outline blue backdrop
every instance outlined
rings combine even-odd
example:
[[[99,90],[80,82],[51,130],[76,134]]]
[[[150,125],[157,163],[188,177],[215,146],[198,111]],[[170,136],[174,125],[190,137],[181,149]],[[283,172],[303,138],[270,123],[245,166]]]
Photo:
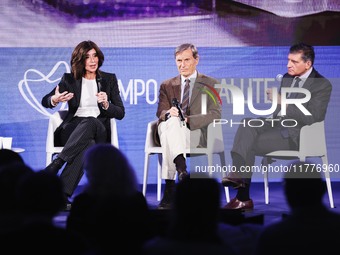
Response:
[[[21,154],[27,163],[35,169],[42,169],[45,165],[45,144],[48,121],[48,116],[55,111],[42,108],[40,102],[42,97],[54,87],[64,72],[69,72],[69,61],[73,48],[38,47],[28,48],[9,48],[0,48],[0,59],[2,66],[0,73],[0,136],[13,136],[13,146],[24,148],[25,152]],[[121,95],[126,108],[126,115],[123,120],[117,121],[120,149],[127,155],[136,171],[138,179],[142,182],[144,158],[144,147],[146,127],[148,122],[156,118],[158,90],[162,81],[178,74],[173,55],[174,48],[161,47],[153,48],[102,48],[105,55],[105,60],[101,70],[115,73],[119,80]],[[198,65],[198,71],[214,77],[220,80],[224,79],[228,82],[235,79],[235,85],[239,86],[241,80],[245,81],[244,92],[252,78],[270,79],[270,86],[278,86],[279,82],[275,79],[277,75],[286,73],[287,57],[289,46],[278,47],[199,47],[200,61]],[[338,131],[340,105],[339,101],[340,95],[339,81],[340,67],[340,46],[320,46],[315,48],[316,52],[315,68],[322,74],[331,80],[333,85],[333,91],[327,114],[326,125],[329,161],[332,164],[340,164],[340,135]],[[236,128],[225,125],[223,128],[227,163],[231,163],[229,153]],[[226,98],[222,98],[223,118],[240,119],[244,116],[232,116],[232,104]],[[264,97],[264,82],[253,88],[257,93],[257,106],[267,108]],[[156,171],[150,171],[149,183],[156,183],[155,177]],[[155,169],[155,159],[151,159],[150,166]],[[251,116],[246,106],[245,116]]]

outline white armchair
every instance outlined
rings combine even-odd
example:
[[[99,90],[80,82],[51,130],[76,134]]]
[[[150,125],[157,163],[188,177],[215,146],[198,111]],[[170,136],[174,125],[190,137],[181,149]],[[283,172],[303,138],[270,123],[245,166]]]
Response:
[[[295,159],[305,162],[307,158],[316,157],[321,158],[324,169],[324,174],[326,182],[330,206],[332,208],[334,208],[334,204],[331,183],[328,160],[327,154],[327,150],[324,125],[324,121],[320,121],[322,122],[317,122],[310,125],[303,126],[300,131],[300,141],[299,150],[283,150],[271,152],[269,153],[263,158],[262,163],[263,166],[268,166],[270,163],[276,161],[272,159],[286,160],[290,160]],[[268,171],[263,171],[264,179],[264,183],[265,203],[269,205],[269,190],[268,175]]]
[[[47,133],[46,144],[46,166],[50,164],[54,155],[59,153],[62,151],[63,147],[54,146],[54,132],[59,125],[61,124],[67,113],[67,110],[59,110],[50,116],[49,121]],[[110,121],[111,129],[111,144],[118,148],[119,148],[119,146],[117,128],[116,122],[114,118],[113,117]]]
[[[213,154],[218,154],[220,158],[221,164],[223,166],[225,166],[225,157],[223,136],[222,129],[222,125],[216,125],[216,127],[213,126],[213,122],[208,126],[207,141],[207,147],[203,148],[187,149],[186,152],[187,156],[200,155],[206,155],[208,158],[208,165],[211,166],[213,165]],[[153,120],[148,123],[147,127],[145,145],[145,154],[144,169],[143,186],[142,191],[145,197],[146,191],[150,156],[155,154],[158,156],[157,165],[157,201],[160,201],[161,197],[161,190],[162,180],[161,176],[162,154],[162,148],[154,143],[153,136],[153,132],[156,127],[157,129],[157,120]],[[225,188],[227,203],[230,200],[229,195],[229,189]]]

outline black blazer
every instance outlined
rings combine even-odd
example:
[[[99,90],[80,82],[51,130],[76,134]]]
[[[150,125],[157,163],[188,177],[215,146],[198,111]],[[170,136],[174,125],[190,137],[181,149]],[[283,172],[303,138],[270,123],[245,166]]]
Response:
[[[104,124],[106,128],[107,132],[107,141],[110,142],[111,140],[111,136],[110,119],[115,118],[120,120],[124,117],[125,113],[125,109],[122,101],[120,95],[117,79],[115,74],[100,71],[101,81],[101,91],[105,91],[107,93],[109,104],[108,110],[105,110],[98,104],[100,110],[100,114],[97,118],[101,120]],[[67,91],[71,93],[74,93],[74,97],[68,101],[68,111],[67,115],[61,124],[55,132],[55,143],[56,145],[60,144],[59,138],[57,134],[60,129],[73,118],[78,108],[80,103],[82,80],[75,80],[71,73],[64,73],[59,83],[59,89],[60,93]],[[55,108],[51,103],[51,98],[55,93],[55,87],[52,91],[45,95],[42,99],[42,105],[47,108]]]
[[[294,105],[288,105],[286,112],[285,119],[293,119],[297,121],[298,125],[295,127],[288,128],[289,136],[293,142],[297,145],[299,145],[299,137],[301,126],[310,125],[314,123],[322,121],[325,119],[326,113],[332,90],[332,86],[329,80],[324,77],[320,74],[313,68],[311,73],[303,85],[303,87],[311,92],[311,99],[302,105],[313,115],[304,115],[304,113]],[[294,77],[286,73],[283,77],[281,87],[290,87],[293,81]],[[302,98],[305,96],[299,92],[296,98]]]

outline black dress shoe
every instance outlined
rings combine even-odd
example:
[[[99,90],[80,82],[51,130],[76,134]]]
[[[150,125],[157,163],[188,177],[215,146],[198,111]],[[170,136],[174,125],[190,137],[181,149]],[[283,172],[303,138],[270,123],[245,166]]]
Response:
[[[158,206],[157,209],[163,210],[166,209],[171,209],[172,207],[172,206],[171,202],[165,201],[162,200]]]
[[[254,206],[253,201],[254,200],[250,199],[246,201],[242,201],[238,200],[236,197],[232,199],[228,204],[224,206],[224,209],[238,209],[244,211],[249,211],[253,210]]]
[[[67,202],[69,203],[65,203],[63,209],[65,211],[70,211],[72,206],[71,202]]]
[[[184,171],[179,172],[178,179],[180,181],[181,181],[187,177],[188,176],[188,172],[186,170]]]
[[[72,204],[69,200],[67,196],[65,195],[64,201],[64,205],[63,210],[66,211],[70,211],[71,209]]]
[[[65,162],[64,160],[60,158],[57,158],[53,160],[45,169],[45,171],[46,171],[52,174],[57,175],[60,169],[61,169]]]
[[[161,201],[157,208],[160,209],[171,209],[174,198],[176,185],[174,180],[165,180],[165,188],[162,200]]]
[[[164,195],[162,199],[157,208],[158,209],[170,209],[172,208],[173,194],[174,196],[173,191],[172,191],[168,189],[166,189],[164,193]]]

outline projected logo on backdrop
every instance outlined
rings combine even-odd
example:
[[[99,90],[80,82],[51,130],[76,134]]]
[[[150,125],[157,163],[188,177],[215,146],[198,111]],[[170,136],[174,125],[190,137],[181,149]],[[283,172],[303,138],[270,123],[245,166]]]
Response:
[[[217,84],[216,87],[221,89],[220,95],[225,96],[228,101],[228,91],[232,94],[233,114],[236,115],[244,115],[244,107],[246,103],[251,113],[259,116],[263,116],[272,114],[277,109],[278,105],[278,92],[276,87],[272,88],[273,97],[272,104],[270,109],[262,110],[254,108],[253,87],[248,85],[247,92],[247,97],[245,97],[244,92],[238,87],[232,84],[227,84],[225,79],[221,79],[221,84]],[[311,113],[307,110],[303,104],[307,102],[311,99],[311,94],[309,90],[303,88],[299,88],[283,87],[281,90],[281,115],[286,115],[286,111],[287,105],[294,105],[305,115],[311,115]],[[260,127],[264,125],[264,121],[269,121],[273,127],[276,122],[281,122],[281,125],[285,127],[290,127],[298,125],[297,121],[293,119],[276,119],[268,118],[264,120],[262,119],[251,119],[247,121],[247,124],[244,119],[243,122],[236,122],[231,119],[230,120],[224,119],[218,119],[214,120],[214,124],[227,124],[229,123],[232,127],[234,124],[243,126],[247,125],[253,127]],[[305,96],[302,98],[289,98],[289,93],[300,93]],[[267,80],[271,81],[272,79],[262,79],[266,85]],[[287,126],[285,122],[290,124]],[[248,100],[245,103],[245,98]]]
[[[205,84],[201,83],[205,86],[199,90],[202,92],[201,97],[201,104],[202,102],[201,109],[201,114],[207,114],[207,95],[209,96],[216,106],[217,104],[217,100],[220,105],[222,105],[222,101],[219,94],[214,87],[211,86],[207,84]]]
[[[70,72],[69,65],[64,61],[58,61],[53,67],[50,72],[46,75],[38,70],[34,69],[29,69],[24,73],[24,77],[18,84],[19,90],[22,96],[28,103],[30,105],[39,112],[47,116],[52,115],[41,104],[41,99],[37,100],[30,88],[30,84],[45,82],[51,84],[55,84],[62,78],[60,77],[56,79],[50,79],[56,72],[60,68],[65,68],[64,72]],[[61,103],[60,110],[67,108],[67,103]],[[41,78],[30,78],[37,76]]]
[[[47,75],[40,71],[36,69],[28,69],[24,74],[24,78],[20,80],[18,84],[19,90],[22,96],[27,102],[30,105],[39,112],[47,116],[51,115],[40,103],[40,98],[38,101],[30,88],[34,83],[34,86],[39,85],[43,83],[53,84],[53,86],[57,85],[61,78],[61,74],[66,73],[70,73],[70,68],[68,64],[64,61],[58,61],[52,68]],[[124,101],[128,101],[131,104],[136,105],[139,103],[144,103],[139,100],[144,99],[147,104],[153,104],[157,103],[158,97],[157,98],[158,84],[155,79],[141,80],[143,79],[129,79],[128,83],[124,86],[121,80],[118,78],[118,83],[122,98]],[[61,110],[67,108],[67,103],[62,103],[60,109]],[[58,72],[58,78],[54,79],[52,77]],[[31,78],[33,77],[37,77],[38,74],[38,78]]]

